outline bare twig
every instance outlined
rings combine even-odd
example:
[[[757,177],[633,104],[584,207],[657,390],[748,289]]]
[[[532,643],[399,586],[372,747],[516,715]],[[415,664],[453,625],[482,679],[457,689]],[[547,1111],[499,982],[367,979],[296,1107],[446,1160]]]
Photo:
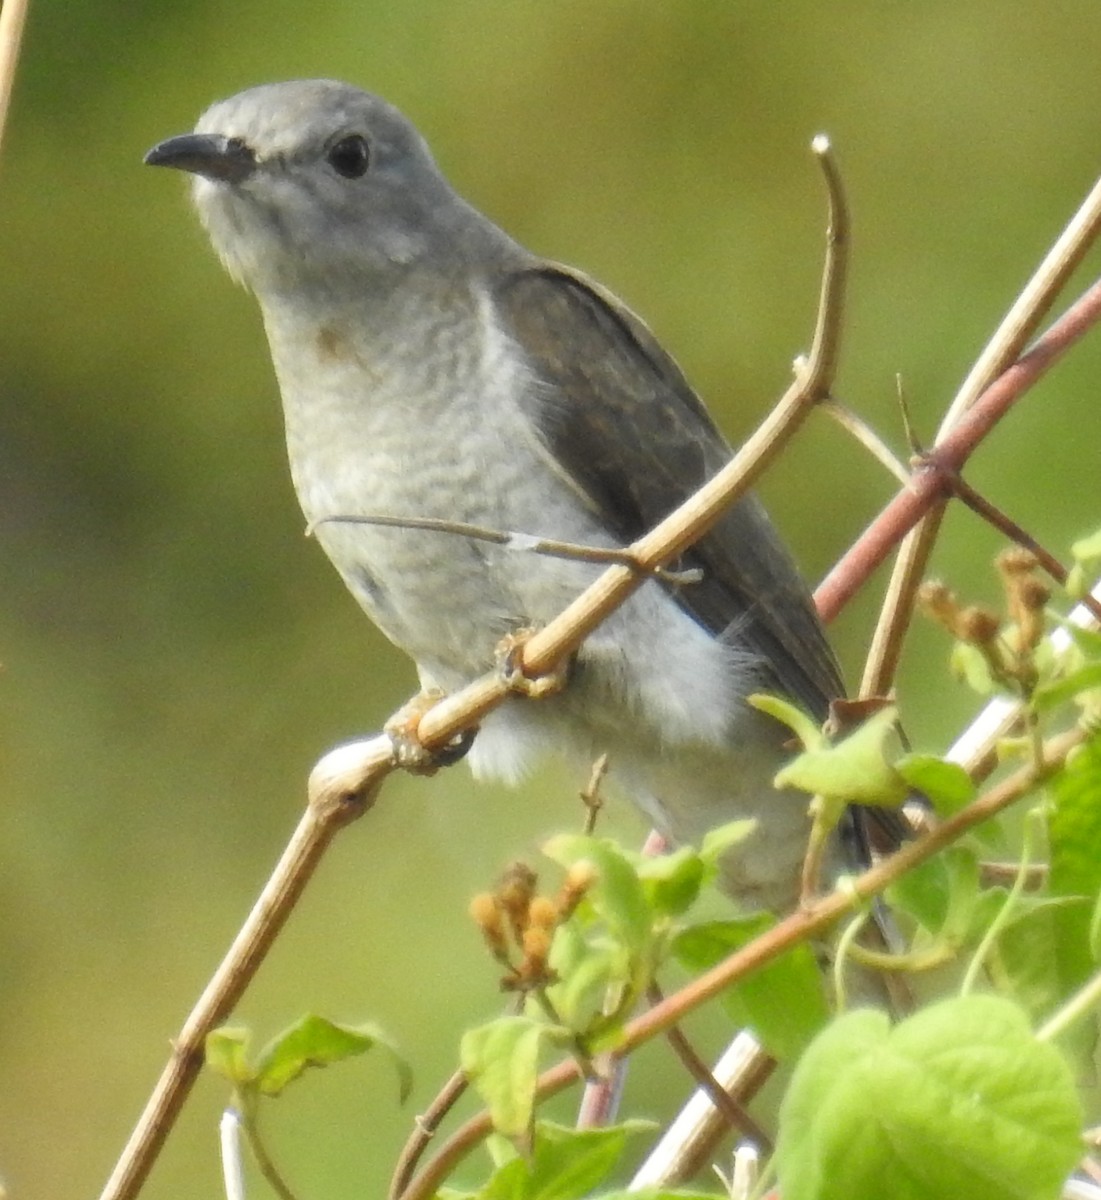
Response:
[[[1099,180],[1041,263],[969,373],[944,417],[938,436],[938,443],[951,431],[962,416],[1021,353],[1053,303],[1057,295],[1101,230],[1101,184]],[[915,595],[924,573],[943,516],[943,497],[927,511],[919,528],[907,537],[899,552],[871,646],[861,686],[861,695],[881,695],[889,693],[897,666],[903,638],[912,616]]]
[[[735,455],[729,464],[673,513],[630,547],[633,558],[644,570],[676,558],[707,533],[736,500],[743,496],[782,450],[817,403],[829,395],[837,363],[847,263],[848,215],[844,195],[827,139],[819,135],[812,145],[825,174],[830,200],[830,219],[817,325],[809,357],[797,365],[797,378],[769,415]],[[584,637],[641,586],[645,576],[625,567],[613,567],[562,613],[524,644],[524,672],[536,676],[549,672],[564,657],[577,649]],[[434,738],[449,729],[448,700],[428,714],[423,732]]]
[[[1008,808],[1056,771],[1072,748],[1086,739],[1085,731],[1074,729],[1055,737],[1046,745],[1042,764],[1028,763],[924,837],[909,844],[834,891],[790,915],[681,990],[629,1023],[616,1052],[625,1055],[668,1029],[687,1014],[796,945],[820,938],[841,918],[854,911],[919,864],[928,860],[978,825]],[[465,1123],[443,1145],[404,1192],[399,1200],[428,1200],[457,1164],[492,1131],[489,1115],[483,1112]],[[575,1062],[567,1059],[548,1071],[538,1080],[537,1095],[544,1100],[576,1082],[581,1075]]]
[[[321,524],[360,524],[401,529],[414,529],[486,542],[513,550],[602,565],[621,564],[633,570],[642,570],[674,586],[700,582],[702,570],[671,571],[658,565],[644,568],[636,560],[629,549],[587,545],[540,537],[519,531],[507,531],[455,520],[427,517],[402,516],[375,513],[371,514],[334,515],[321,518],[307,527],[307,537]]]
[[[900,484],[907,485],[910,477],[910,472],[870,426],[856,413],[835,399],[831,398],[820,405],[821,411],[832,418],[871,454]]]
[[[984,520],[1000,531],[1006,538],[1027,549],[1034,555],[1039,565],[1061,586],[1066,584],[1068,572],[1058,559],[1022,527],[968,484],[961,476],[957,475],[949,480],[953,495]],[[1101,622],[1101,603],[1091,595],[1081,597],[1080,603],[1091,612],[1096,621]]]
[[[469,1087],[468,1081],[462,1072],[456,1071],[448,1080],[426,1110],[416,1118],[414,1132],[407,1141],[398,1158],[388,1192],[388,1200],[396,1200],[407,1185],[417,1164],[441,1123]]]
[[[718,1137],[729,1126],[752,1140],[763,1150],[771,1151],[771,1141],[767,1133],[753,1118],[738,1098],[729,1091],[730,1081],[725,1078],[721,1081],[718,1076],[723,1073],[718,1067],[714,1073],[697,1052],[679,1025],[673,1025],[666,1031],[666,1037],[673,1051],[701,1090],[708,1097],[713,1115],[714,1137]],[[757,1087],[762,1086],[777,1064],[759,1045],[752,1056]],[[652,984],[648,994],[651,1004],[663,1002],[664,996],[658,985]],[[697,1137],[694,1141],[706,1140],[710,1145],[713,1139]]]
[[[904,536],[951,492],[951,480],[994,426],[1035,382],[1101,318],[1101,283],[1094,285],[1071,306],[1027,352],[995,381],[947,434],[941,437],[914,473],[908,488],[898,493],[828,575],[815,592],[815,602],[824,621],[831,621]]]
[[[0,145],[3,141],[15,74],[29,0],[4,0],[0,12]]]
[[[741,1032],[724,1053],[715,1068],[714,1075],[701,1064],[712,1084],[696,1091],[655,1146],[631,1181],[631,1189],[675,1187],[696,1174],[713,1155],[716,1143],[731,1122],[730,1117],[714,1105],[717,1097],[725,1097],[727,1105],[736,1102],[734,1097],[755,1095],[763,1086],[777,1064],[765,1053],[750,1034]],[[769,1139],[760,1130],[750,1134],[758,1148],[767,1152],[771,1147]]]
[[[592,766],[588,782],[579,794],[586,810],[583,832],[588,836],[594,832],[604,802],[601,793],[601,786],[609,767],[609,757],[606,753],[598,756]]]
[[[313,796],[288,845],[240,932],[174,1041],[171,1056],[103,1192],[103,1198],[136,1196],[202,1065],[204,1036],[231,1012],[285,922],[335,834],[364,811],[373,802],[374,792],[361,792],[353,796],[319,789]]]

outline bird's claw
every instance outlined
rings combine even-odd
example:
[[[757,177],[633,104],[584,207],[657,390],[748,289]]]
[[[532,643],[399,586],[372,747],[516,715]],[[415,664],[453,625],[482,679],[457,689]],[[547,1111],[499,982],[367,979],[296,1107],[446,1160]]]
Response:
[[[426,713],[446,695],[441,689],[428,689],[421,692],[401,707],[384,725],[384,731],[391,741],[394,761],[398,767],[415,774],[431,775],[441,768],[453,765],[464,757],[473,743],[477,729],[463,731],[442,748],[432,749],[425,746],[419,737],[419,725]]]
[[[566,686],[569,670],[568,660],[562,661],[545,674],[533,676],[526,673],[523,666],[523,647],[536,631],[530,627],[506,635],[498,644],[495,651],[498,672],[509,690],[532,699],[540,699],[559,692]]]

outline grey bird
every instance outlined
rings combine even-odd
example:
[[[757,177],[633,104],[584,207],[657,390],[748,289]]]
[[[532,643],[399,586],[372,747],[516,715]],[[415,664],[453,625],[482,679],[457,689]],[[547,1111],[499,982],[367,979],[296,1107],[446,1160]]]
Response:
[[[454,192],[411,123],[381,98],[334,80],[306,80],[256,87],[212,106],[191,133],[158,143],[145,161],[190,172],[199,216],[229,273],[252,292],[260,304],[283,403],[291,473],[304,514],[345,583],[383,633],[414,660],[423,687],[453,691],[494,667],[502,639],[547,623],[599,574],[601,567],[431,530],[333,520],[375,514],[404,519],[435,518],[597,547],[622,547],[657,523],[727,462],[732,452],[681,371],[638,317],[595,281],[525,250]],[[809,826],[805,796],[776,791],[770,782],[785,754],[786,729],[747,706],[744,697],[757,690],[780,692],[821,717],[841,690],[838,670],[798,571],[755,497],[742,501],[675,566],[699,570],[697,582],[652,578],[579,649],[564,691],[541,701],[512,698],[486,718],[468,756],[476,775],[516,780],[542,752],[555,749],[586,763],[607,752],[612,778],[673,842],[697,842],[706,830],[743,815],[758,819],[757,829],[724,863],[724,885],[745,907],[783,910],[795,903]],[[838,837],[827,866],[837,872],[846,859]]]

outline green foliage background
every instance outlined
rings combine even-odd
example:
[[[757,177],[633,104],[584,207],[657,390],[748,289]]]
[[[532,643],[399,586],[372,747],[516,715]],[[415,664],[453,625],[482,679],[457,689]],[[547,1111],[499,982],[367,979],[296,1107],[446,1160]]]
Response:
[[[459,188],[532,248],[583,267],[622,294],[659,332],[735,438],[745,433],[787,382],[790,359],[807,345],[820,265],[823,197],[806,145],[820,129],[834,137],[855,211],[854,271],[840,392],[902,446],[892,396],[898,371],[926,435],[1000,314],[1098,173],[1101,11],[1094,0],[1031,7],[1002,0],[831,3],[718,0],[416,0],[373,2],[35,0],[0,175],[0,707],[0,1169],[17,1196],[88,1197],[103,1181],[161,1065],[171,1036],[234,932],[297,816],[309,767],[335,741],[375,729],[413,687],[413,672],[360,615],[303,531],[284,466],[276,393],[252,301],[226,281],[187,209],[181,179],[140,166],[150,143],[188,128],[208,102],[257,82],[308,74],[340,76],[384,93],[416,119]],[[520,793],[473,787],[462,768],[428,781],[395,780],[377,810],[342,838],[239,1014],[266,1036],[308,1008],[383,1024],[408,1050],[418,1074],[412,1105],[396,1111],[396,1084],[382,1060],[309,1080],[273,1114],[274,1147],[303,1195],[378,1195],[410,1118],[454,1064],[459,1028],[494,1013],[501,1000],[464,910],[467,896],[553,828],[575,826],[575,779],[551,767]],[[983,450],[969,477],[1057,550],[1098,523],[1101,342],[1095,337],[1029,399]],[[892,491],[888,480],[831,426],[817,420],[763,490],[811,576],[817,578]],[[215,1124],[224,1089],[204,1079],[146,1192],[152,1198],[215,1194]],[[940,746],[972,705],[942,674],[943,640],[919,630],[902,681],[902,712],[919,748]],[[987,564],[996,539],[963,514],[950,520],[937,568],[971,595],[996,595]],[[660,1117],[680,1094],[680,1073],[652,1055],[633,1083],[642,1110]],[[855,675],[875,606],[870,595],[839,622],[838,647]]]

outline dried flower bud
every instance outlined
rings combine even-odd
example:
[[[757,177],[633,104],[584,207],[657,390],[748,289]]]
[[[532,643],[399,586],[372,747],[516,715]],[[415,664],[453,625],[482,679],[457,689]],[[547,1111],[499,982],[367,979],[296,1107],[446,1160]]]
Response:
[[[568,920],[599,876],[593,863],[587,860],[582,860],[573,864],[568,870],[555,902],[559,923]]]
[[[495,957],[501,960],[507,959],[507,947],[501,911],[494,896],[486,892],[473,897],[468,908],[469,914],[480,930],[486,944]]]
[[[519,942],[527,923],[528,906],[534,893],[537,881],[536,875],[526,863],[517,861],[508,868],[502,878],[497,891],[497,902],[507,915],[514,936]]]
[[[518,972],[519,977],[527,983],[545,983],[549,981],[547,963],[553,938],[553,932],[540,927],[532,926],[525,931],[522,942],[522,946],[524,958]]]
[[[959,604],[953,592],[941,582],[930,580],[922,584],[917,591],[917,600],[928,616],[936,620],[957,637],[957,621],[959,613]]]
[[[1020,580],[1016,607],[1018,615],[1018,651],[1034,650],[1043,638],[1045,629],[1045,607],[1051,596],[1051,589],[1044,581],[1034,576],[1029,576]]]
[[[1020,593],[1023,606],[1034,612],[1042,611],[1051,598],[1051,588],[1041,579],[1034,577],[1030,577],[1022,581]]]
[[[997,614],[980,606],[970,606],[957,613],[954,631],[959,639],[981,646],[989,645],[999,634],[1001,623]]]
[[[997,556],[996,563],[998,569],[1006,577],[1017,576],[1027,574],[1036,569],[1038,561],[1034,553],[1026,548],[1018,546],[1014,546],[1006,549]]]
[[[559,915],[556,903],[548,897],[535,896],[530,903],[528,913],[527,929],[538,928],[553,931],[559,922]]]

